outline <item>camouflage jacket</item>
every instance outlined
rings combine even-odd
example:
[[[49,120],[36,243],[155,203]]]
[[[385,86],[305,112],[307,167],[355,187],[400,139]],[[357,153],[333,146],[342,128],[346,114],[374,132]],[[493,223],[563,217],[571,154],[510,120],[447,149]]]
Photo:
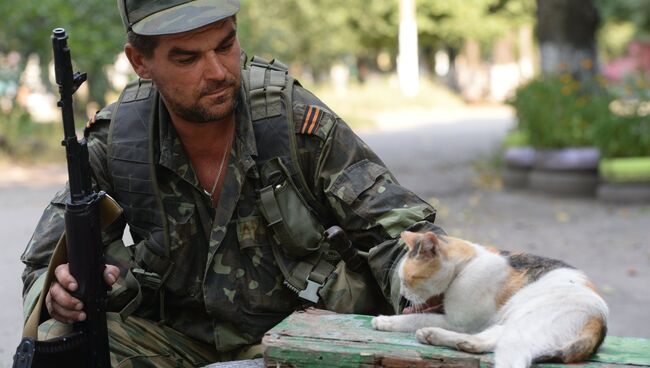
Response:
[[[155,166],[161,196],[173,197],[175,206],[166,209],[174,266],[163,286],[164,323],[193,338],[215,345],[220,352],[259,342],[263,333],[305,303],[283,285],[283,276],[275,261],[269,244],[273,241],[257,205],[256,183],[259,175],[254,159],[258,148],[243,90],[239,97],[236,134],[218,206],[213,209],[191,166],[163,103],[156,104],[158,121],[153,122],[159,131],[159,160]],[[400,185],[377,156],[351,129],[326,106],[305,89],[297,85],[293,93],[293,113],[301,154],[303,173],[311,190],[333,218],[349,235],[355,247],[369,254],[369,265],[379,287],[396,312],[400,308],[399,283],[393,267],[405,252],[398,234],[408,228],[414,231],[439,230],[433,223],[435,212],[431,206]],[[46,268],[55,244],[63,230],[64,204],[69,192],[64,187],[45,210],[21,259],[26,266],[23,273],[24,295],[28,294]],[[108,137],[110,117],[101,111],[90,130],[89,150],[96,188],[112,194],[114,182],[107,167]],[[127,222],[122,218],[103,233],[108,263],[118,264],[124,270],[138,266],[132,257],[142,246],[142,239],[131,229],[135,245],[123,244],[122,237]],[[160,309],[157,297],[143,302],[136,314],[153,318]]]

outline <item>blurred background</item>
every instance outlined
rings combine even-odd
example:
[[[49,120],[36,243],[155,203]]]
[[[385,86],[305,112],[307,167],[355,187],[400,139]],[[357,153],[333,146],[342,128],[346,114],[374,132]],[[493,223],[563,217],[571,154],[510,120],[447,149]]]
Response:
[[[650,3],[646,0],[607,1],[603,0],[574,1],[566,0],[471,0],[456,2],[436,0],[335,0],[304,1],[292,0],[261,1],[243,0],[239,17],[239,38],[248,54],[280,59],[291,66],[291,71],[307,86],[318,91],[337,113],[354,126],[372,125],[383,112],[397,108],[421,109],[476,104],[514,102],[516,87],[546,76],[557,75],[565,83],[564,95],[587,92],[583,85],[596,80],[600,86],[588,86],[621,97],[646,97],[648,70],[650,66]],[[125,40],[121,22],[113,1],[91,0],[76,2],[65,0],[1,2],[0,9],[5,16],[0,37],[0,154],[27,159],[43,158],[39,150],[47,150],[50,129],[58,129],[58,112],[55,104],[50,33],[55,26],[68,29],[75,67],[88,73],[89,80],[77,95],[76,104],[81,120],[118,96],[122,88],[135,76],[121,50]],[[530,102],[526,100],[519,103],[524,110]],[[61,150],[56,149],[54,156],[61,157]]]
[[[610,330],[611,334],[650,338],[650,94],[650,0],[371,0],[241,0],[242,8],[238,16],[239,38],[249,57],[277,58],[290,66],[291,73],[342,117],[385,161],[400,181],[437,207],[439,222],[450,234],[511,250],[524,250],[565,260],[590,274],[611,307]],[[0,229],[6,250],[0,253],[0,293],[8,300],[0,311],[0,363],[8,366],[22,326],[20,302],[22,264],[18,261],[44,206],[66,179],[61,125],[53,74],[50,34],[55,26],[67,29],[75,67],[90,76],[75,97],[78,129],[102,106],[117,99],[125,84],[136,77],[121,50],[126,39],[114,0],[0,1],[0,14],[4,14],[0,32]]]

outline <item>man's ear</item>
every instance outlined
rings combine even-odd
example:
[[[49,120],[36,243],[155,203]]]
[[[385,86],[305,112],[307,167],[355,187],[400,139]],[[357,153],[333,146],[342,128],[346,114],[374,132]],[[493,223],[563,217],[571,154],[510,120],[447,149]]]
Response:
[[[139,51],[128,42],[124,47],[124,51],[133,68],[135,72],[140,78],[145,79],[151,79],[151,76],[146,57]]]

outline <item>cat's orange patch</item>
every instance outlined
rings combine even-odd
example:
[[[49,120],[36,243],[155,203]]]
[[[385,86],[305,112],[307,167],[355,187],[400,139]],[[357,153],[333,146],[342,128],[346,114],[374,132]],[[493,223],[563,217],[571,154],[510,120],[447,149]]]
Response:
[[[603,341],[606,333],[606,326],[603,318],[599,316],[596,316],[589,319],[585,324],[579,334],[577,339],[562,349],[561,355],[562,353],[561,359],[563,363],[571,363],[583,361],[590,357],[598,348]]]
[[[417,287],[417,284],[421,282],[427,282],[433,275],[439,271],[441,264],[439,258],[421,259],[408,258],[404,261],[403,270],[403,280],[406,284],[408,286],[412,288]]]
[[[422,235],[423,234],[413,232],[405,231],[401,233],[401,238],[402,238],[409,249],[412,249],[415,244],[421,239]]]
[[[491,246],[484,246],[484,249],[491,253],[498,254],[500,254],[500,250],[498,248]]]
[[[500,308],[518,291],[525,286],[528,282],[528,277],[525,271],[519,271],[515,269],[511,268],[508,277],[497,294],[496,295],[495,302],[498,308]]]
[[[587,280],[585,283],[585,286],[590,289],[594,291],[595,293],[600,295],[596,287],[591,281]]]
[[[441,246],[441,250],[445,255],[447,259],[455,259],[461,261],[465,261],[471,259],[476,256],[476,249],[466,242],[460,239],[451,237],[444,237],[445,241],[443,246]]]

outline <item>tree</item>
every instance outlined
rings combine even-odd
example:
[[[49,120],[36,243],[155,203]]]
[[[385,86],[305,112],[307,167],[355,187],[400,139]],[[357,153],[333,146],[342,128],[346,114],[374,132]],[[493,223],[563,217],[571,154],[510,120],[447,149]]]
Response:
[[[114,62],[116,56],[122,49],[125,39],[125,33],[114,1],[96,0],[71,1],[67,0],[41,0],[37,1],[0,1],[0,14],[3,14],[3,28],[7,31],[0,35],[0,52],[15,51],[19,52],[24,62],[31,53],[39,56],[42,70],[47,71],[52,58],[51,33],[55,27],[64,27],[70,36],[69,44],[73,52],[73,61],[77,69],[87,72],[89,76],[90,99],[104,105],[104,95],[109,88],[109,84],[105,71],[105,66]],[[53,87],[44,72],[44,85]]]
[[[541,69],[544,74],[551,74],[563,72],[570,72],[581,81],[591,78],[597,71],[597,61],[596,32],[600,23],[599,13],[592,0],[537,0],[537,38],[539,42],[541,57]]]
[[[317,1],[283,0],[268,1],[242,0],[240,14],[238,18],[238,32],[243,47],[250,53],[262,56],[275,57],[285,62],[310,67],[316,75],[327,70],[333,61],[343,56],[352,54],[358,43],[357,35],[350,31],[347,14],[351,5],[345,0],[321,0]]]
[[[600,0],[595,0],[595,5],[598,9],[604,19],[618,21],[630,21],[636,26],[637,32],[641,35],[647,36],[650,32],[650,0],[630,0],[622,1]]]

